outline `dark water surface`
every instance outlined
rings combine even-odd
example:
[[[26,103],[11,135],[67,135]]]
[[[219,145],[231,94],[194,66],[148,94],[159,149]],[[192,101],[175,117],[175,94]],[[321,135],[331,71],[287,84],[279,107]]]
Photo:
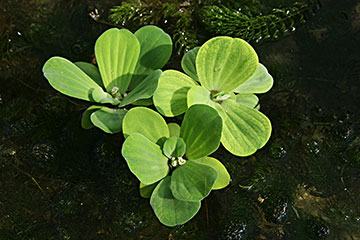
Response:
[[[91,61],[93,57],[93,48],[96,38],[110,26],[94,21],[87,14],[96,7],[105,15],[110,7],[120,2],[107,1],[39,1],[1,0],[0,5],[0,210],[0,240],[23,239],[198,239],[360,239],[360,121],[360,1],[350,0],[324,0],[320,11],[296,31],[278,40],[254,45],[261,61],[267,66],[275,81],[273,89],[260,97],[261,109],[272,121],[273,129],[272,137],[265,147],[252,156],[245,158],[234,157],[221,148],[213,155],[224,163],[232,177],[232,185],[221,191],[213,191],[205,201],[196,217],[185,225],[172,228],[162,227],[153,213],[148,201],[139,196],[137,179],[130,173],[120,153],[122,138],[121,134],[110,136],[97,129],[85,130],[80,127],[81,112],[88,107],[87,103],[66,97],[53,90],[42,75],[41,69],[43,64],[50,56],[59,55],[75,61]]]

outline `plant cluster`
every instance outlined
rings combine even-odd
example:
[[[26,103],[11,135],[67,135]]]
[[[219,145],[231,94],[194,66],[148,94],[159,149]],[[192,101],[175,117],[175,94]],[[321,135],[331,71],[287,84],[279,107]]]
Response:
[[[160,221],[167,226],[173,226],[185,223],[195,215],[200,208],[201,200],[210,194],[210,191],[226,187],[229,183],[230,177],[225,167],[216,159],[208,156],[219,147],[221,135],[222,120],[215,109],[205,105],[193,105],[186,112],[181,127],[175,123],[166,124],[161,115],[150,109],[143,107],[137,107],[130,110],[126,115],[123,122],[123,129],[126,139],[123,145],[122,153],[130,169],[140,181],[140,192],[143,197],[150,198],[150,203]]]
[[[52,57],[45,64],[43,68],[44,75],[55,89],[69,96],[97,103],[85,111],[82,118],[82,127],[89,128],[95,126],[108,133],[116,133],[123,132],[125,140],[122,146],[122,154],[130,170],[140,181],[140,195],[150,199],[150,203],[157,217],[163,225],[174,226],[185,223],[195,216],[200,208],[202,200],[209,195],[211,191],[226,187],[230,181],[230,176],[225,167],[220,161],[209,156],[218,149],[221,142],[228,151],[237,156],[248,156],[265,145],[271,135],[271,124],[268,118],[259,111],[258,99],[255,94],[267,92],[273,86],[273,79],[265,67],[259,63],[257,55],[253,48],[244,40],[228,37],[214,37],[200,47],[196,47],[184,55],[181,63],[185,74],[175,70],[160,71],[171,55],[172,43],[169,35],[156,26],[144,26],[133,34],[128,30],[109,29],[100,36],[95,45],[95,54],[98,67],[89,63],[81,62],[73,63],[63,57]],[[181,126],[173,122],[167,123],[159,113],[169,118],[185,113]],[[158,112],[144,106],[151,105],[153,101]]]
[[[90,106],[84,113],[82,119],[82,124],[83,128],[88,129],[95,126],[108,133],[116,133],[120,132],[122,127],[121,121],[125,115],[127,111],[124,107],[130,104],[138,104],[140,99],[142,104],[148,104],[149,100],[152,96],[157,87],[158,80],[161,74],[161,69],[166,63],[171,56],[172,48],[172,42],[169,36],[160,29],[154,26],[146,26],[133,33],[128,30],[124,29],[119,30],[115,28],[108,30],[99,37],[95,45],[95,54],[98,67],[89,63],[83,62],[77,62],[73,63],[66,59],[61,57],[53,57],[46,62],[43,68],[44,76],[48,79],[51,86],[62,93],[72,97],[96,103],[96,105]]]

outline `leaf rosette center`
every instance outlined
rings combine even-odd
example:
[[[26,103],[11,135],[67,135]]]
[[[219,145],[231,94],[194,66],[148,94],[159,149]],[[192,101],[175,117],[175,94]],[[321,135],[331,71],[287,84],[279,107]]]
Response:
[[[150,109],[143,107],[132,108],[126,115],[123,122],[123,131],[126,139],[122,148],[122,154],[126,161],[130,170],[140,181],[140,195],[150,198],[150,203],[158,219],[167,226],[173,226],[185,223],[195,215],[200,208],[200,202],[214,190],[226,187],[230,181],[230,177],[224,166],[216,158],[207,157],[219,148],[222,125],[222,120],[217,111],[209,106],[199,104],[191,106],[186,112],[181,127],[175,123],[167,124],[161,115]],[[145,117],[147,121],[142,121]]]

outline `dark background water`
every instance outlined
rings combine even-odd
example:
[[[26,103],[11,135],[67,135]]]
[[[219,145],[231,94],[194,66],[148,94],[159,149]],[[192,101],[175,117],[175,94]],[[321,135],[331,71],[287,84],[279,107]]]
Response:
[[[66,97],[53,90],[42,75],[41,67],[50,56],[59,55],[75,61],[81,60],[90,62],[93,58],[93,48],[96,38],[110,26],[90,19],[88,12],[97,7],[105,17],[112,6],[119,2],[82,0],[37,1],[1,0],[0,5],[0,215],[0,239],[218,239],[360,239],[360,160],[359,109],[360,91],[360,2],[353,0],[324,0],[318,13],[295,31],[276,41],[254,44],[261,62],[267,66],[275,81],[273,89],[260,97],[261,110],[271,119],[273,127],[272,137],[265,147],[252,156],[245,158],[234,157],[221,148],[213,155],[224,163],[232,177],[232,184],[224,190],[215,191],[203,202],[202,207],[196,217],[185,225],[172,228],[162,227],[153,213],[148,201],[139,197],[137,180],[129,171],[120,153],[122,135],[107,135],[97,129],[85,130],[80,127],[81,112],[87,107],[87,103]],[[172,60],[174,66],[178,66],[178,57],[175,53]]]

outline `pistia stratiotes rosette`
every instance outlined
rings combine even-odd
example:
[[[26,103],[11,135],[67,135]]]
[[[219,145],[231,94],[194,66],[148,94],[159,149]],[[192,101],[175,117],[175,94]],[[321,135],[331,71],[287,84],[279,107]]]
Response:
[[[160,70],[166,63],[170,57],[172,52],[172,42],[170,36],[156,26],[146,26],[137,30],[134,35],[129,30],[112,28],[103,33],[97,40],[95,46],[95,54],[98,67],[89,63],[83,62],[73,62],[61,57],[52,57],[45,64],[43,68],[44,75],[48,80],[52,87],[64,94],[72,97],[97,103],[98,104],[108,104],[114,107],[109,107],[102,105],[94,105],[89,107],[84,113],[82,119],[82,124],[83,128],[88,129],[95,126],[108,133],[116,133],[121,131],[122,125],[122,120],[127,111],[124,107],[130,104],[147,105],[152,105],[151,98],[158,85],[158,81],[162,71]]]
[[[242,39],[227,37],[215,37],[206,42],[199,48],[195,48],[183,56],[182,63],[182,68],[187,75],[175,70],[168,70],[163,72],[160,78],[158,88],[153,97],[154,104],[159,112],[168,117],[180,115],[185,112],[187,108],[195,104],[206,104],[217,110],[223,121],[223,126],[221,142],[228,151],[237,156],[249,156],[265,145],[271,135],[271,124],[268,118],[256,109],[259,100],[254,93],[266,93],[273,86],[273,79],[264,66],[258,62],[257,54],[249,44]]]
[[[167,124],[160,114],[150,109],[143,107],[132,108],[125,116],[123,122],[123,132],[126,139],[122,148],[122,153],[131,171],[140,181],[140,194],[144,197],[150,197],[150,203],[158,219],[166,226],[172,226],[183,224],[196,215],[201,205],[201,200],[208,196],[211,190],[225,188],[229,183],[230,177],[225,167],[217,159],[207,156],[219,148],[221,135],[222,121],[216,110],[206,105],[193,105],[186,112],[181,127],[175,123]]]

